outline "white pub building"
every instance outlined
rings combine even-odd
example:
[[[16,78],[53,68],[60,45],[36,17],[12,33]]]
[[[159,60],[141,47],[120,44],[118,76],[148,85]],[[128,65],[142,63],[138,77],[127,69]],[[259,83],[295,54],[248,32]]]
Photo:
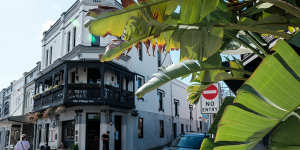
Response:
[[[109,0],[78,0],[66,11],[62,15],[50,29],[44,33],[42,43],[42,58],[40,71],[35,81],[32,111],[27,108],[25,112],[33,112],[35,117],[34,122],[34,137],[32,143],[32,149],[39,149],[43,146],[47,145],[52,149],[57,149],[62,145],[68,148],[78,145],[79,150],[102,150],[103,143],[100,137],[109,130],[110,150],[146,150],[163,146],[171,142],[174,138],[183,133],[189,131],[197,131],[199,132],[207,130],[206,124],[200,121],[200,105],[190,105],[187,101],[186,84],[176,79],[139,99],[133,93],[142,85],[151,78],[152,74],[158,72],[159,67],[167,66],[173,63],[169,54],[156,55],[155,57],[147,55],[145,45],[139,52],[133,51],[127,56],[123,56],[118,60],[102,63],[99,62],[99,54],[104,53],[105,48],[114,37],[99,37],[91,35],[88,30],[84,25],[93,18],[86,16],[89,9],[96,8],[98,4],[112,7],[121,8],[121,5],[117,1]]]

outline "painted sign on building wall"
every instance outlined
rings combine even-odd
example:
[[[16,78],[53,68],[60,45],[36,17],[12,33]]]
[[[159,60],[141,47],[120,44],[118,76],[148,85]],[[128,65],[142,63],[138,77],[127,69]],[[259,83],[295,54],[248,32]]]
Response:
[[[210,86],[205,90],[203,91],[201,97],[200,96],[201,108],[201,113],[204,114],[214,114],[218,112],[220,104],[220,101],[219,96],[220,92],[218,86],[218,84],[214,84]]]

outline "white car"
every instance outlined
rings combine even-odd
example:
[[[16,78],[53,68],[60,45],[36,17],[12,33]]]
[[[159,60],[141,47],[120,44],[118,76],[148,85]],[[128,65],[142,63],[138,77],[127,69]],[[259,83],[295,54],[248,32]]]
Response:
[[[175,140],[170,146],[163,149],[164,150],[195,150],[195,149],[199,150],[201,146],[202,142],[204,138],[209,137],[205,134],[201,133],[188,133],[190,134],[185,134],[181,136],[176,139]]]

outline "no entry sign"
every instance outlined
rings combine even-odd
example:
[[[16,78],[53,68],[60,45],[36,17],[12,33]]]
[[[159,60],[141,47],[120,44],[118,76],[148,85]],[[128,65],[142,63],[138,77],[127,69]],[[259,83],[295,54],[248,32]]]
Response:
[[[201,113],[204,114],[213,114],[218,112],[220,104],[219,97],[219,93],[218,84],[214,84],[210,86],[205,90],[203,91],[201,97],[200,96],[201,106]]]
[[[202,94],[204,98],[208,100],[212,100],[216,98],[218,94],[218,88],[214,85],[209,86],[206,90],[204,90]]]

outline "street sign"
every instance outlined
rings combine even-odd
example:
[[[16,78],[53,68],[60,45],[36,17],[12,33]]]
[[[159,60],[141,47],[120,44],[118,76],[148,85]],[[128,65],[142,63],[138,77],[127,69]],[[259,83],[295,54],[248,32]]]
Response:
[[[204,114],[214,114],[218,112],[220,104],[219,95],[219,93],[218,84],[214,84],[210,86],[205,90],[203,91],[200,98],[201,104],[201,113]]]
[[[202,94],[204,98],[208,100],[212,100],[216,98],[218,94],[218,90],[217,86],[213,85],[209,86],[206,90],[204,90]]]

